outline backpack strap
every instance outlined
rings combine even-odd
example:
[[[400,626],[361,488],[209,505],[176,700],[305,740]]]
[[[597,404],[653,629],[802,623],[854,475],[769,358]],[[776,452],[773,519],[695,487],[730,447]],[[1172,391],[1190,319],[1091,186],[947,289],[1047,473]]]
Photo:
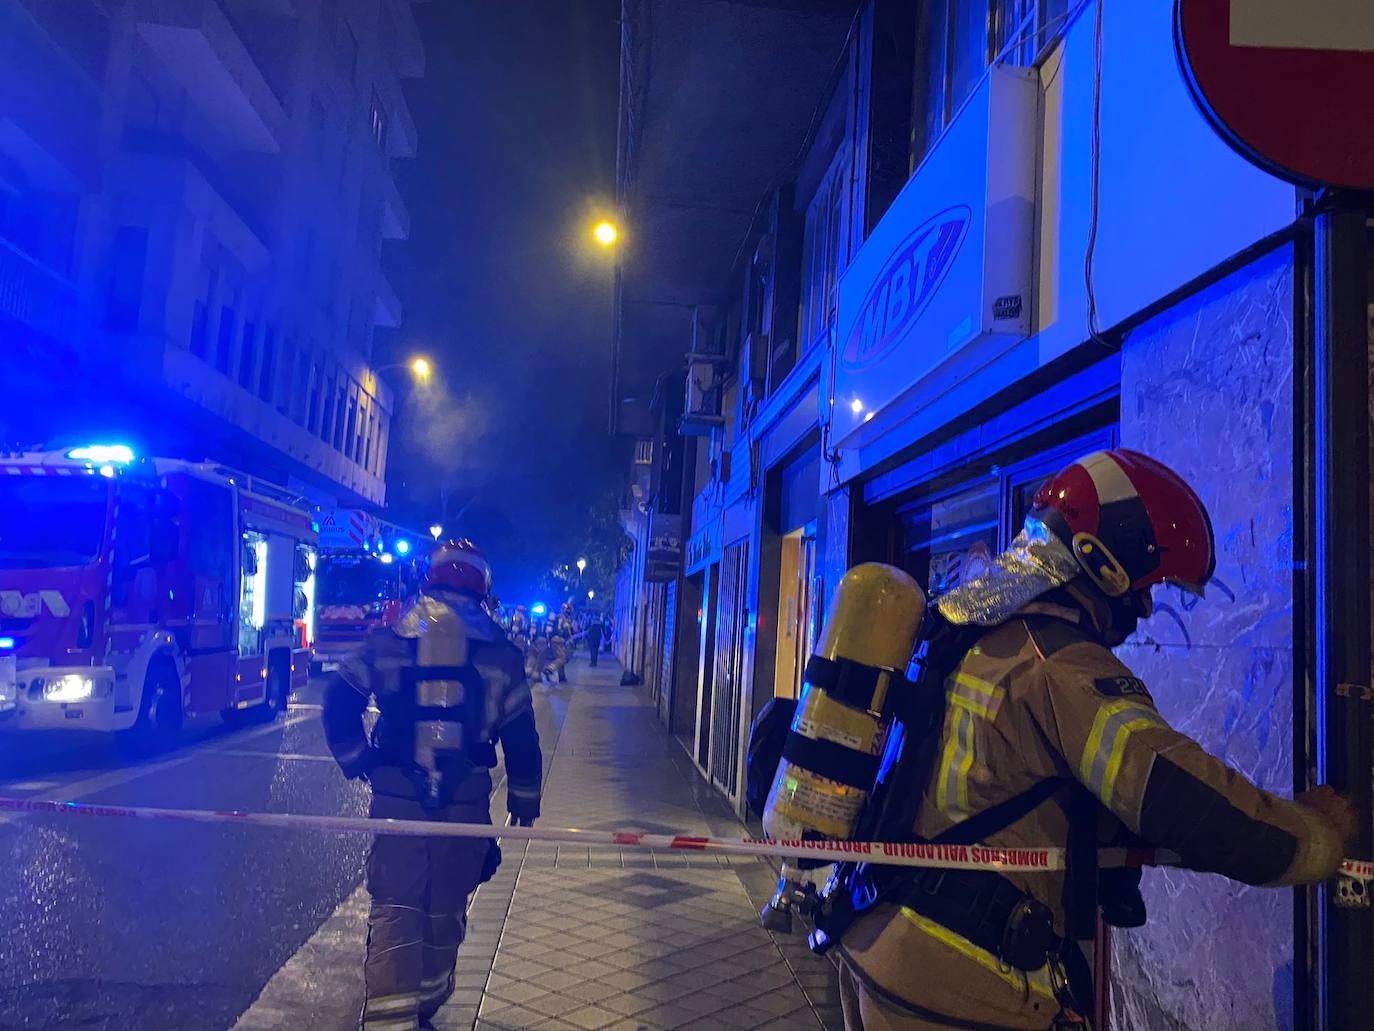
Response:
[[[957,844],[968,845],[977,844],[1013,825],[1055,794],[1065,785],[1061,778],[1048,778],[1037,782],[1024,791],[977,813],[954,825],[931,839],[933,844]]]

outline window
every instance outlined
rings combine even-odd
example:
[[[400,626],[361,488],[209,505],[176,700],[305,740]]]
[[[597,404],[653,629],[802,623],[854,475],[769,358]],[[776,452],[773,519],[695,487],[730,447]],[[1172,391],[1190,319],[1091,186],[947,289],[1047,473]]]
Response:
[[[228,304],[221,307],[216,351],[215,366],[219,372],[226,375],[230,372],[233,342],[237,326],[238,315],[236,309]]]
[[[293,389],[292,376],[294,365],[295,346],[293,341],[285,341],[283,345],[280,376],[280,380],[278,384],[277,407],[280,414],[290,417],[290,401]]]
[[[634,460],[636,464],[652,464],[653,460],[653,442],[652,438],[636,440]]]
[[[921,5],[917,21],[917,67],[914,87],[913,158],[918,164],[976,88],[989,64],[995,60],[1016,65],[1031,65],[1063,32],[1068,0],[932,0]]]
[[[928,595],[945,593],[988,567],[999,550],[1000,512],[1000,485],[998,479],[991,480],[929,502],[923,502],[898,512],[902,550],[898,563],[919,582]]]
[[[273,377],[275,369],[275,327],[269,324],[266,329],[263,344],[258,393],[261,399],[270,404],[272,400]]]
[[[371,95],[369,122],[369,131],[376,145],[384,154],[386,150],[387,128],[387,118],[385,108],[375,88]]]
[[[138,328],[148,244],[148,230],[142,227],[120,226],[116,233],[112,251],[112,268],[106,307],[106,324],[109,329],[132,331]]]
[[[332,438],[332,433],[334,409],[333,400],[336,388],[336,374],[332,370],[328,377],[327,384],[322,395],[322,408],[319,435],[321,440],[328,444]]]
[[[257,327],[255,323],[250,321],[245,321],[243,330],[238,371],[238,383],[244,390],[251,390],[254,379],[255,367]]]
[[[341,449],[347,458],[353,458],[353,452],[358,411],[358,403],[356,391],[350,388],[347,411],[347,422]]]
[[[311,380],[309,406],[306,425],[307,432],[315,435],[319,429],[320,408],[322,385],[322,369],[316,364],[311,367]]]
[[[117,607],[128,604],[132,587],[140,571],[151,567],[152,498],[147,487],[126,482],[120,484],[117,492],[114,544],[114,562],[111,581],[112,601]]]
[[[803,249],[804,271],[800,342],[807,351],[829,330],[836,312],[838,278],[847,260],[845,217],[845,169],[847,165],[847,150],[841,148],[819,186],[807,212]]]
[[[297,351],[293,392],[290,406],[292,419],[299,425],[304,425],[306,409],[308,386],[307,380],[309,369],[308,348],[303,347]]]
[[[336,396],[333,434],[331,445],[335,450],[342,451],[344,440],[344,421],[347,402],[347,382],[340,384]]]

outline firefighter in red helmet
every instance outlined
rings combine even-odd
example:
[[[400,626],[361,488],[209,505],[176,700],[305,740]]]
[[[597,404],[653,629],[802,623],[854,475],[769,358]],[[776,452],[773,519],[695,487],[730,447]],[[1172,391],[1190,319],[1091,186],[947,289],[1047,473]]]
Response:
[[[371,630],[362,648],[331,674],[325,688],[323,724],[331,751],[345,776],[366,778],[372,789],[370,815],[375,818],[490,823],[489,800],[498,741],[504,753],[509,814],[519,823],[529,826],[539,814],[543,761],[522,656],[482,607],[492,585],[488,561],[470,541],[453,539],[437,547],[424,563],[421,595],[393,626]],[[373,842],[367,861],[367,883],[371,899],[365,968],[366,998],[359,1025],[364,1029],[416,1028],[435,1014],[453,991],[456,954],[466,930],[466,902],[473,889],[494,873],[501,855],[494,839],[423,838],[379,835]],[[364,712],[374,698],[380,714],[369,738],[364,729]]]
[[[983,1028],[1023,1031],[1084,1026],[1092,995],[1090,970],[1076,941],[1091,937],[1099,910],[1109,923],[1136,927],[1146,919],[1137,872],[1096,869],[1099,844],[1147,844],[1177,852],[1185,866],[1268,887],[1314,882],[1334,875],[1355,822],[1350,804],[1324,787],[1291,802],[1264,791],[1171,727],[1155,708],[1147,687],[1111,653],[1152,610],[1150,590],[1163,582],[1200,595],[1216,567],[1210,518],[1196,493],[1174,471],[1138,452],[1119,449],[1090,454],[1061,471],[1039,491],[1021,534],[990,568],[932,602],[940,618],[961,637],[944,684],[945,707],[924,766],[915,766],[897,831],[918,840],[954,840],[961,822],[979,827],[973,840],[995,847],[1068,849],[1068,873],[918,871],[891,873],[859,867],[844,887],[850,920],[836,933],[842,956],[841,993],[847,1029]]]

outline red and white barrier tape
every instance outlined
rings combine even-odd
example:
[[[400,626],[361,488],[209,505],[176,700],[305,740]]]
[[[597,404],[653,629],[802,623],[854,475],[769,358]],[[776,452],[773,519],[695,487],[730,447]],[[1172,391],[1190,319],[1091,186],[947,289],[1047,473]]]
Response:
[[[0,797],[0,812],[41,813],[251,826],[374,835],[381,834],[423,837],[498,838],[595,847],[676,850],[759,857],[800,858],[827,861],[859,860],[876,864],[954,870],[1036,872],[1064,870],[1067,851],[1061,848],[1004,848],[987,846],[845,841],[813,841],[710,837],[619,831],[599,831],[570,828],[527,827],[433,821],[103,805]],[[1098,858],[1102,867],[1135,867],[1176,864],[1179,857],[1161,849],[1102,849]],[[1374,880],[1374,862],[1345,860],[1341,874],[1360,880]]]

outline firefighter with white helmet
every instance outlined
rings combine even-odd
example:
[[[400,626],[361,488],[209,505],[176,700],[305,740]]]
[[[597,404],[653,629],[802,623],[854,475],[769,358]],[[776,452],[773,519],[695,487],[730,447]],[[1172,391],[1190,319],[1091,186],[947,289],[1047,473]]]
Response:
[[[990,1031],[1083,1027],[1091,998],[1090,972],[1075,939],[1091,938],[1099,907],[1108,923],[1136,927],[1146,919],[1136,874],[1095,868],[1105,828],[1115,837],[1176,851],[1186,866],[1262,886],[1311,883],[1334,875],[1355,822],[1352,808],[1327,787],[1289,801],[1261,789],[1170,726],[1155,707],[1147,687],[1111,653],[1152,610],[1150,590],[1162,582],[1199,594],[1216,568],[1212,527],[1202,501],[1176,473],[1143,454],[1119,448],[1087,456],[1062,471],[1039,491],[1021,534],[988,570],[931,603],[965,641],[944,682],[944,714],[910,780],[894,785],[891,798],[912,800],[887,830],[908,840],[953,841],[967,822],[972,843],[1011,848],[1068,848],[1068,873],[851,870],[817,921],[842,952],[841,994],[847,1030],[981,1028]]]
[[[490,589],[490,570],[484,555],[467,540],[442,543],[425,562],[421,595],[393,626],[372,630],[360,651],[346,659],[325,685],[323,724],[331,751],[346,777],[364,777],[372,787],[370,815],[374,818],[490,823],[489,800],[498,741],[504,753],[509,814],[520,824],[530,826],[539,814],[543,762],[521,655],[481,606]],[[435,1014],[453,991],[456,954],[466,930],[466,903],[471,892],[494,872],[501,856],[494,839],[424,838],[378,835],[367,861],[367,884],[371,897],[365,968],[366,999],[359,1026],[364,1030],[415,1028]],[[364,713],[374,698],[380,715],[369,739],[364,727]]]

